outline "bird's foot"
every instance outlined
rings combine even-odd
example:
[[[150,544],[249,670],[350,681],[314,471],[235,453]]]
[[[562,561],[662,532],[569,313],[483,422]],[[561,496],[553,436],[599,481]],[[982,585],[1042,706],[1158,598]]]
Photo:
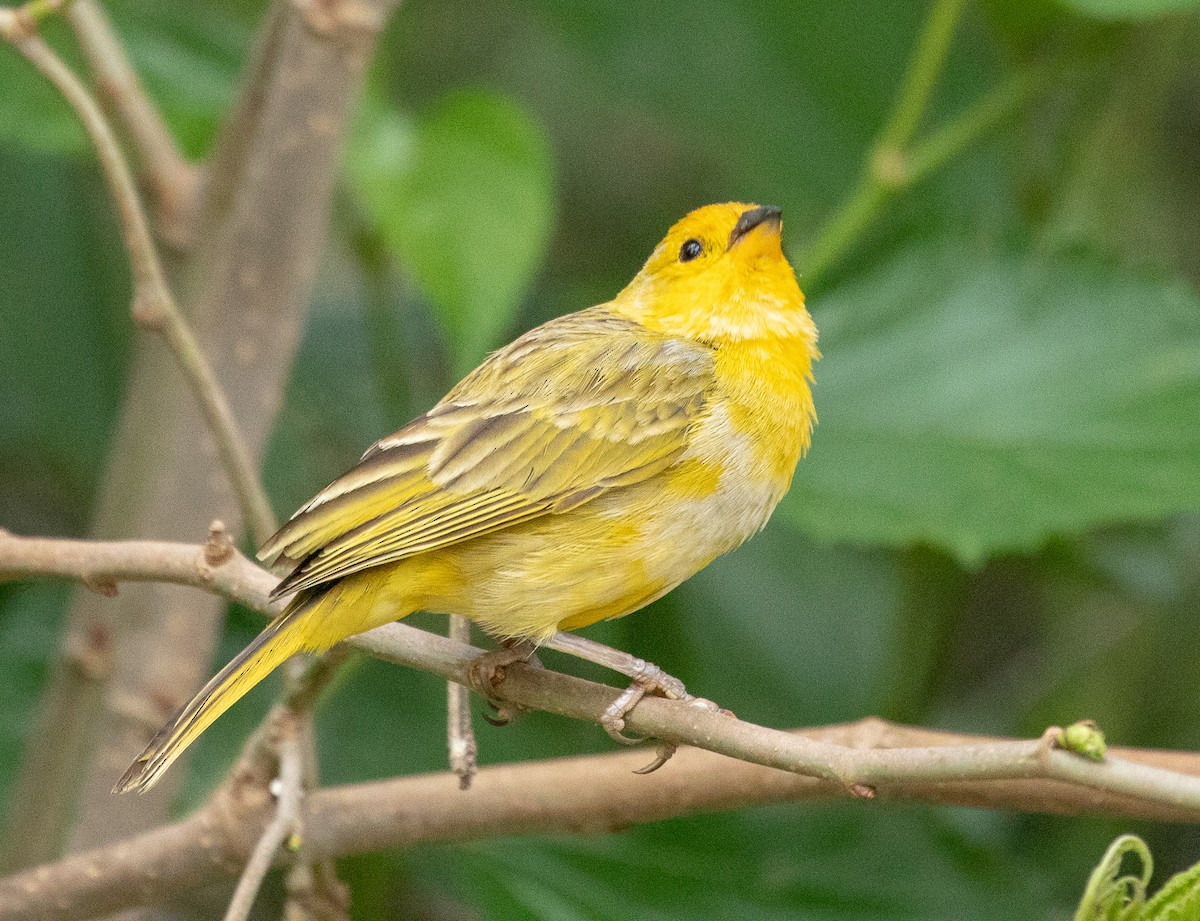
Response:
[[[650,663],[643,663],[647,677],[635,680],[606,710],[601,719],[601,724],[613,739],[623,744],[632,745],[645,739],[624,734],[625,717],[648,692],[669,699],[679,700],[704,709],[716,712],[727,712],[712,701],[688,694],[682,682]],[[666,764],[678,749],[677,743],[667,740],[660,740],[654,760],[633,772],[642,775],[651,774]]]
[[[482,695],[494,712],[495,716],[484,714],[484,719],[493,725],[505,726],[521,713],[521,708],[501,700],[498,687],[504,676],[504,668],[519,663],[541,668],[542,664],[536,654],[536,645],[525,641],[505,643],[502,648],[485,653],[471,662],[468,672],[470,687]]]
[[[631,745],[644,740],[624,733],[626,717],[643,697],[650,694],[681,701],[716,712],[727,712],[711,701],[690,695],[682,682],[655,665],[626,653],[577,635],[560,632],[543,641],[544,646],[596,663],[630,677],[633,681],[606,709],[600,720],[602,727],[616,742]],[[671,741],[661,741],[656,759],[636,773],[649,773],[661,767],[674,753],[677,746]]]
[[[666,673],[658,666],[640,659],[631,659],[629,669],[625,672],[632,680],[631,684],[613,701],[601,716],[601,725],[613,739],[623,744],[631,745],[645,741],[644,737],[629,736],[624,733],[625,717],[649,693],[669,699],[682,700],[694,699],[688,694],[682,681]]]

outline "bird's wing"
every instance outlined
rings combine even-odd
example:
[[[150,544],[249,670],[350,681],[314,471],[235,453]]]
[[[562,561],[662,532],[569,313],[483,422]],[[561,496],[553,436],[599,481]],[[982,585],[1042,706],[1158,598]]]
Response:
[[[277,595],[310,588],[350,574],[578,506],[611,489],[640,482],[668,468],[685,451],[690,426],[699,415],[713,377],[713,352],[702,344],[663,338],[598,307],[539,326],[488,358],[427,414],[371,447],[355,467],[318,494],[263,546],[258,557],[268,563],[289,562],[296,567],[276,588]]]

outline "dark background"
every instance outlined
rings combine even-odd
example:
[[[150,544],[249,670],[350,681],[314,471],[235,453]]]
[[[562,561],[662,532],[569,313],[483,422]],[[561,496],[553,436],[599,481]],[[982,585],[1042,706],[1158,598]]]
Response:
[[[870,716],[981,733],[1035,736],[1047,725],[1091,716],[1120,744],[1194,749],[1199,741],[1200,565],[1200,72],[1193,0],[1024,0],[967,4],[918,140],[1013,80],[1034,83],[1028,99],[929,177],[890,200],[836,261],[809,273],[807,258],[859,178],[892,105],[928,10],[924,3],[759,0],[622,3],[611,0],[407,0],[385,35],[353,142],[307,334],[263,474],[279,514],[287,514],[382,436],[430,404],[485,352],[545,318],[606,300],[630,278],[669,225],[693,206],[732,199],[782,205],[786,241],[823,339],[815,395],[821,423],[787,500],[763,535],[643,612],[588,634],[651,659],[746,719],[784,728]],[[504,840],[344,860],[358,918],[547,918],[1064,919],[1109,840],[1126,829],[1144,834],[1159,862],[1158,880],[1200,858],[1194,828],[945,809],[855,804],[761,808],[663,823],[608,837]],[[0,525],[23,534],[85,535],[121,393],[131,337],[126,266],[101,179],[64,105],[0,48]],[[190,154],[205,153],[233,89],[261,5],[218,1],[148,4],[108,3],[139,70]],[[323,782],[338,783],[443,767],[444,683],[374,661],[357,661],[338,681],[319,713]],[[0,791],[10,784],[57,639],[68,586],[0,585]],[[611,749],[600,729],[535,713],[502,730],[479,724],[483,763]],[[270,683],[220,721],[198,746],[181,810],[204,798],[271,699]],[[233,610],[221,661],[258,631],[257,616]]]

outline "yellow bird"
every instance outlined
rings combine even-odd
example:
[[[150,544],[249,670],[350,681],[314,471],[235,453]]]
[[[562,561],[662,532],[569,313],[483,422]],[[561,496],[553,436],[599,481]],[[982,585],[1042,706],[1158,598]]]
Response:
[[[265,563],[292,567],[273,594],[295,594],[289,606],[160,731],[117,784],[116,791],[147,790],[211,722],[293,653],[325,651],[341,640],[422,610],[466,615],[494,637],[538,644],[555,634],[631,613],[653,601],[761,529],[788,488],[815,421],[810,385],[818,335],[782,246],[780,209],[729,202],[701,207],[674,225],[630,284],[610,302],[549,321],[488,357],[429,412],[369,448],[358,465],[317,494],[258,552]]]

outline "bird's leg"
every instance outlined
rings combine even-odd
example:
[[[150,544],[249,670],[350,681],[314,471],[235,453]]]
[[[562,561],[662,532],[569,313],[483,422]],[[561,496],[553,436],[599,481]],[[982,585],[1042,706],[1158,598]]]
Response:
[[[537,667],[543,667],[536,654],[536,645],[525,639],[506,639],[501,641],[501,648],[486,653],[473,660],[469,667],[469,679],[472,689],[483,695],[496,714],[495,718],[484,713],[484,719],[495,726],[507,725],[521,711],[512,705],[498,701],[496,682],[501,677],[504,668],[515,663],[527,663]]]
[[[669,699],[686,701],[710,709],[720,709],[713,702],[688,694],[683,683],[652,663],[580,636],[558,632],[542,645],[600,665],[625,675],[632,679],[631,683],[606,710],[601,719],[601,725],[612,738],[623,744],[635,744],[644,740],[624,735],[625,717],[647,693],[658,694]],[[675,752],[672,743],[664,743],[655,762],[641,771],[647,773],[660,767]]]

